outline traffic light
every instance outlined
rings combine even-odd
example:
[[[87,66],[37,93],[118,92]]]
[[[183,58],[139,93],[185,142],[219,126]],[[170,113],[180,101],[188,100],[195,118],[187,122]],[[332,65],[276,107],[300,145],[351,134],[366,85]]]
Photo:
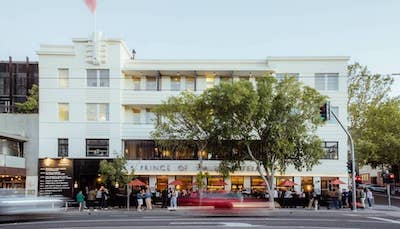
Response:
[[[330,106],[329,102],[325,102],[327,103],[324,103],[324,105],[320,107],[320,117],[322,121],[326,121],[330,120]]]
[[[362,180],[361,176],[356,176],[355,178],[355,182],[358,184],[362,183]]]
[[[350,159],[347,163],[347,170],[349,174],[350,172],[350,175],[353,171],[352,165],[352,161]]]

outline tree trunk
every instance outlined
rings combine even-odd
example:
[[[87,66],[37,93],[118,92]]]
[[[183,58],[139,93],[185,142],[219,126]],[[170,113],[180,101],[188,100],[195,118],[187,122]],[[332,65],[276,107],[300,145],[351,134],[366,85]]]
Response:
[[[257,168],[257,170],[259,173],[265,184],[269,194],[269,200],[271,209],[275,209],[275,205],[273,195],[273,191],[271,188],[271,187],[273,184],[273,173],[272,171],[272,176],[270,177],[268,172],[264,166],[260,161],[255,158],[248,144],[246,144],[248,154],[256,164]]]

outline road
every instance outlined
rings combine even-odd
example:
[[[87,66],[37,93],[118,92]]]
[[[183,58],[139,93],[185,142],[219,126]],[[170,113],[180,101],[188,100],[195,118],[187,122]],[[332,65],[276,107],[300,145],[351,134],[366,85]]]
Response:
[[[388,204],[388,200],[387,195],[386,195],[382,193],[374,193],[374,199],[376,204],[386,205]],[[400,196],[396,195],[398,196],[392,196],[391,200],[391,204],[394,206],[400,207]]]
[[[154,212],[126,212],[86,213],[63,214],[56,216],[47,217],[39,220],[6,224],[0,224],[0,228],[10,228],[14,229],[29,228],[59,228],[63,229],[78,228],[99,228],[103,229],[112,228],[156,228],[169,229],[190,228],[194,229],[223,228],[310,228],[332,229],[337,228],[400,228],[400,217],[396,216],[390,216],[383,214],[356,214],[346,211],[341,212],[329,211],[303,211],[299,212],[293,211],[286,211],[266,212],[252,216],[240,213],[218,212],[209,211],[200,214],[188,212],[176,212],[162,212],[159,214],[151,214]]]

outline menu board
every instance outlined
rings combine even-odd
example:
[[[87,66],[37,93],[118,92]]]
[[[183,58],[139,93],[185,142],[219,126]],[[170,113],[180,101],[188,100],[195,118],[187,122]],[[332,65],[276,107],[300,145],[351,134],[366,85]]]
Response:
[[[72,197],[73,187],[73,173],[72,160],[68,159],[51,159],[48,158],[39,160],[39,196],[59,196]]]

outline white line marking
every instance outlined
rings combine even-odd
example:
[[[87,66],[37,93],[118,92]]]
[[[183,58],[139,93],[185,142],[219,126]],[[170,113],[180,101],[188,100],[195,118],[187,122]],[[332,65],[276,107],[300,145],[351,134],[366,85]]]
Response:
[[[383,218],[377,217],[368,217],[368,218],[382,221],[389,222],[395,224],[400,224],[400,221]]]

